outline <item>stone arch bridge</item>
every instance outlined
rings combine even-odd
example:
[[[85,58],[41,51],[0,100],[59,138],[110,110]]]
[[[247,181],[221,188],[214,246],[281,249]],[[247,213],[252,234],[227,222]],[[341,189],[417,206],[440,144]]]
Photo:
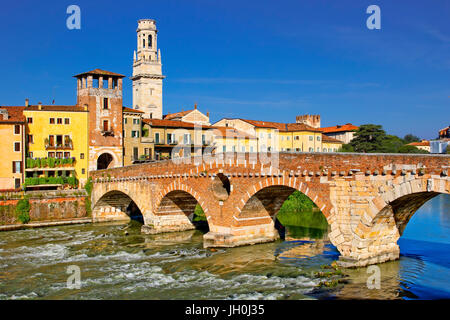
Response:
[[[144,217],[143,232],[152,233],[180,231],[194,228],[191,221],[196,203],[200,204],[206,215],[210,231],[204,235],[204,247],[229,247],[273,241],[280,236],[274,227],[274,218],[283,203],[293,191],[298,190],[308,196],[320,209],[330,225],[329,239],[340,252],[339,264],[344,267],[363,266],[400,258],[397,242],[410,218],[426,201],[441,193],[450,194],[450,181],[448,174],[450,155],[357,154],[350,153],[279,153],[277,168],[261,161],[257,154],[226,154],[220,159],[187,158],[187,163],[177,163],[171,160],[97,171],[90,173],[94,183],[92,197],[93,221],[106,221],[128,219],[126,208],[133,201]]]

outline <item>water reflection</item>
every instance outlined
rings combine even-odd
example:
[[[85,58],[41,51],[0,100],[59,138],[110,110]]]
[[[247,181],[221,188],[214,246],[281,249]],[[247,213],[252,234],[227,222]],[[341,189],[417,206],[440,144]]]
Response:
[[[280,240],[275,242],[234,248],[208,249],[203,248],[203,233],[197,230],[155,235],[143,235],[140,231],[140,224],[134,221],[127,224],[115,223],[22,230],[0,233],[0,299],[236,299],[303,299],[307,298],[330,299],[435,299],[450,298],[448,283],[450,275],[450,238],[449,197],[438,196],[428,203],[413,216],[399,241],[401,253],[400,260],[380,264],[381,278],[381,289],[368,289],[367,284],[368,275],[367,268],[343,270],[343,275],[335,275],[346,282],[330,288],[317,287],[324,279],[317,276],[318,272],[324,271],[323,267],[338,259],[339,254],[328,238],[328,230],[286,226],[285,241]],[[65,287],[67,278],[66,267],[74,263],[82,269],[82,289],[70,290]]]

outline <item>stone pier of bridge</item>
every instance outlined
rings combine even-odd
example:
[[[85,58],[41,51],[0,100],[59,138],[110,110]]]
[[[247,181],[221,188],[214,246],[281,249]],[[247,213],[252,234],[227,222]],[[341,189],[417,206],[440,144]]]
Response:
[[[222,158],[186,158],[183,162],[170,160],[91,172],[94,185],[92,194],[93,216],[94,221],[109,221],[129,219],[131,202],[141,212],[144,220],[142,232],[150,234],[181,231],[195,228],[193,223],[194,209],[198,203],[205,213],[210,231],[204,235],[204,247],[230,247],[275,241],[280,237],[273,222],[284,201],[296,190],[306,195],[316,204],[329,223],[329,239],[340,253],[339,264],[344,267],[358,267],[398,259],[400,250],[397,242],[409,220],[421,205],[437,195],[450,193],[450,183],[448,175],[450,155],[355,154],[351,153],[278,153],[276,164],[259,159],[258,154],[224,154]]]

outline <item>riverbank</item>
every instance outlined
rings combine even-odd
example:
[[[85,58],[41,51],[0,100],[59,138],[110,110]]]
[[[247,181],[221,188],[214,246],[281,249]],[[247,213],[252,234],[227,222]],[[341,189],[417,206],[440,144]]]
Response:
[[[92,218],[88,217],[90,218],[79,218],[67,220],[49,221],[45,221],[33,222],[25,224],[18,224],[0,225],[0,231],[9,231],[26,229],[46,227],[59,226],[66,225],[79,224],[83,224],[92,223]]]
[[[55,222],[60,222],[90,218],[90,206],[87,192],[82,189],[72,189],[68,190],[48,191],[4,192],[0,192],[0,226],[2,230],[9,226],[11,228],[18,228],[13,226],[23,224],[44,225]]]

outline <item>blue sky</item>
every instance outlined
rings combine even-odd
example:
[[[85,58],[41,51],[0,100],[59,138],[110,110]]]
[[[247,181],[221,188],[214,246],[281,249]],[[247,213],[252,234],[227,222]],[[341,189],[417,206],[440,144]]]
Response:
[[[162,52],[164,80],[164,113],[189,109],[196,103],[202,112],[210,111],[212,122],[227,116],[283,122],[295,122],[295,116],[306,113],[322,115],[322,127],[351,122],[357,125],[368,123],[382,124],[387,132],[401,136],[411,132],[423,138],[436,138],[438,130],[450,124],[450,2],[445,0],[425,1],[358,1],[354,0],[238,1],[201,0],[179,1],[158,0],[150,1],[75,1],[17,1],[3,4],[0,13],[0,34],[2,41],[0,60],[2,75],[0,90],[0,105],[23,105],[26,97],[34,104],[41,100],[44,104],[76,104],[76,83],[73,75],[96,68],[109,70],[131,76],[133,51],[136,45],[137,20],[143,18],[156,19],[158,29],[158,45]],[[76,3],[81,9],[81,30],[67,30],[66,25],[66,7]],[[372,3],[381,8],[381,30],[370,30],[366,28],[367,8]],[[131,106],[131,81],[127,77],[124,83],[124,105]]]

